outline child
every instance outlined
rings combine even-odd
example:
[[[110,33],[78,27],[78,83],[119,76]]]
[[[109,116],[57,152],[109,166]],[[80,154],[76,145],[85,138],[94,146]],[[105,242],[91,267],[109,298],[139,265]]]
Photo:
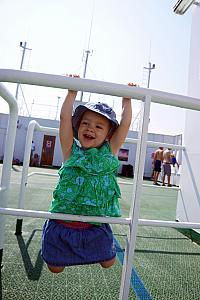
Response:
[[[179,165],[174,154],[171,154],[171,162],[174,168],[175,166],[176,168],[176,164],[179,169]]]
[[[115,156],[124,142],[128,132],[132,117],[131,102],[130,98],[123,98],[122,103],[122,115],[120,125],[116,119],[116,114],[107,104],[101,103],[88,103],[77,107],[72,118],[73,105],[78,91],[69,90],[61,109],[59,130],[61,146],[64,158],[64,162],[59,172],[60,178],[53,194],[53,200],[50,208],[50,212],[84,215],[107,216],[118,217],[121,215],[118,200],[120,197],[120,190],[116,178],[117,170],[119,166],[118,160]],[[101,266],[105,268],[111,267],[115,262],[116,251],[114,246],[112,230],[109,224],[78,222],[55,220],[47,220],[44,225],[42,240],[42,256],[48,267],[51,272],[58,273],[62,272],[66,266],[85,264],[100,263]],[[136,86],[130,83],[129,86]]]

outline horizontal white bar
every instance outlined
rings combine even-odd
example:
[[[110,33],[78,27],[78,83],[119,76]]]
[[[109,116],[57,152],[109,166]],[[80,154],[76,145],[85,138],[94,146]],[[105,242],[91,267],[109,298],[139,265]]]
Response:
[[[160,227],[164,227],[181,228],[200,229],[200,223],[185,222],[169,221],[155,220],[139,219],[139,225],[146,226]]]
[[[163,146],[163,147],[175,149],[180,150],[184,150],[185,148],[184,146],[180,145],[171,144],[159,142],[153,141],[147,141],[147,145],[153,147],[159,147]],[[57,134],[59,131],[59,129],[58,128],[54,128],[46,127],[39,125],[39,123],[34,120],[30,122],[34,122],[35,126],[35,130],[42,132],[48,132],[53,134]],[[133,144],[137,144],[138,143],[138,139],[128,138],[126,138],[125,143]]]
[[[162,147],[174,149],[179,150],[185,150],[185,147],[181,145],[171,144],[159,142],[151,141],[147,141],[147,145],[153,147]]]
[[[58,130],[60,129],[56,128],[47,127],[39,125],[39,123],[34,120],[30,121],[33,122],[35,125],[34,130],[36,130],[42,132],[48,132],[54,134],[56,134],[60,131]]]
[[[147,145],[151,147],[162,147],[162,146],[166,148],[168,148],[180,150],[185,150],[185,147],[181,145],[172,144],[160,142],[152,141],[147,141]],[[137,144],[138,140],[139,139],[127,138],[126,137],[125,143],[133,144]]]
[[[150,96],[152,102],[190,109],[196,110],[200,110],[200,100],[196,98],[169,93],[150,89],[146,88],[136,87],[132,87],[125,85],[107,82],[78,78],[72,78],[64,76],[24,71],[20,70],[8,69],[0,69],[0,81],[5,82],[21,83],[33,85],[76,90],[94,93],[110,95],[122,97],[129,97],[134,99],[143,100],[145,96]]]
[[[130,218],[126,218],[118,217],[120,218],[107,217],[87,216],[73,215],[67,214],[53,213],[41,211],[28,210],[18,209],[8,208],[4,208],[0,207],[0,214],[15,216],[39,218],[50,219],[58,219],[75,221],[90,222],[98,222],[102,223],[119,224],[129,225],[131,224],[131,220]],[[164,227],[183,228],[200,228],[200,223],[184,222],[169,221],[157,220],[139,219],[138,224],[142,226]]]
[[[139,143],[138,142],[138,139],[128,138],[126,138],[124,143],[135,144]]]
[[[143,187],[158,188],[164,188],[174,190],[181,190],[181,188],[179,187],[173,186],[169,187],[165,186],[158,186],[151,184],[153,185],[147,184],[142,184]],[[28,177],[30,177],[34,175],[42,175],[47,176],[58,177],[58,174],[57,173],[53,174],[45,172],[32,172],[28,174]],[[127,185],[133,185],[133,181],[128,181],[118,180],[119,185],[120,184]]]
[[[133,181],[127,182],[129,181],[118,180],[119,185],[120,184],[127,185],[133,185]]]
[[[90,216],[70,215],[70,214],[52,213],[43,211],[27,210],[22,209],[4,208],[0,207],[0,214],[2,214],[14,216],[20,216],[37,218],[52,219],[58,219],[75,221],[90,222],[110,223],[111,224],[122,224],[129,225],[131,219],[129,218],[115,217],[104,217]]]
[[[165,188],[163,189],[177,190],[181,190],[181,188],[180,187],[172,186],[171,187],[165,186],[160,185],[160,186],[155,185],[151,184],[153,185],[147,184],[143,184],[143,187],[157,188],[160,189],[158,188],[162,189]]]
[[[53,173],[43,172],[32,172],[30,173],[26,176],[30,177],[34,175],[43,175],[47,176],[58,177],[59,176],[58,173],[52,174]]]
[[[148,146],[155,147],[159,147],[163,146],[163,147],[175,149],[180,150],[184,150],[185,148],[184,146],[180,145],[171,144],[159,142],[153,141],[147,141]],[[60,131],[59,130],[58,128],[53,128],[41,126],[39,123],[34,120],[33,120],[29,123],[34,123],[35,125],[34,130],[36,130],[42,132],[46,132],[54,134],[56,134]],[[137,144],[138,143],[138,139],[128,138],[126,138],[125,143],[133,144]]]

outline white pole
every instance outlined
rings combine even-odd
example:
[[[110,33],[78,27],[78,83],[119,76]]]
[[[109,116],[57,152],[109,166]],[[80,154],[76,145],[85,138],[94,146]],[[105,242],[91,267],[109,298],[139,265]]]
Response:
[[[87,222],[98,222],[114,224],[119,224],[130,225],[131,223],[131,219],[129,218],[124,218],[100,217],[84,216],[64,214],[45,212],[47,211],[40,211],[20,209],[10,208],[6,208],[0,207],[0,215],[18,216],[25,217],[37,218],[48,219],[54,219],[67,220]],[[170,228],[189,228],[191,229],[200,228],[200,223],[190,222],[179,222],[173,221],[159,220],[139,219],[138,221],[138,225],[141,226],[163,227]]]
[[[27,184],[28,177],[32,176],[35,173],[30,173],[28,176],[28,171],[30,159],[31,147],[32,142],[33,138],[34,130],[38,130],[39,131],[53,133],[53,134],[58,133],[58,128],[49,128],[41,126],[34,120],[31,120],[28,126],[25,144],[24,157],[23,162],[23,166],[21,180],[19,197],[18,202],[18,206],[19,210],[24,208],[25,196],[25,192]],[[16,225],[16,229],[15,234],[17,235],[21,235],[22,231],[22,225],[23,219],[21,218],[17,220]]]
[[[59,106],[59,102],[61,97],[60,98],[58,95],[57,100],[56,113],[55,120],[57,120],[58,110]]]
[[[44,211],[27,210],[23,209],[8,208],[0,207],[0,215],[5,215],[20,216],[37,218],[52,219],[70,220],[74,221],[89,222],[112,223],[110,224],[122,224],[129,225],[131,221],[130,218],[116,217],[102,217],[92,216],[74,215],[58,213],[52,213]]]
[[[131,87],[127,85],[94,80],[85,79],[79,78],[74,78],[58,75],[48,74],[18,70],[8,69],[0,69],[0,82],[17,82],[25,84],[58,88],[65,89],[69,89],[93,93],[109,95],[121,97],[125,97],[143,101],[145,96],[151,96],[151,102],[169,105],[175,107],[180,107],[188,109],[196,110],[200,111],[200,102],[198,98],[194,98],[165,92],[161,91],[155,90],[139,87]]]
[[[91,51],[87,50],[84,52],[86,53],[86,57],[84,67],[83,78],[87,77],[86,76],[87,67],[88,59],[90,52]],[[81,101],[82,103],[83,97],[83,92],[81,92],[80,102]]]
[[[18,114],[18,109],[17,104],[15,99],[7,90],[1,82],[0,84],[0,96],[8,103],[10,115],[9,116],[7,132],[5,144],[3,163],[2,174],[1,178],[0,201],[0,206],[5,208],[7,205],[8,190],[10,185],[10,181],[12,164],[15,140],[17,124]],[[3,253],[3,249],[5,237],[5,216],[0,216],[0,265],[1,267]]]
[[[146,96],[143,106],[143,113],[141,119],[141,124],[139,134],[139,140],[137,146],[136,159],[134,177],[133,195],[132,198],[130,213],[129,217],[131,218],[130,231],[130,235],[127,241],[127,254],[124,258],[122,276],[119,300],[127,300],[129,292],[131,276],[133,259],[135,247],[137,231],[140,205],[140,201],[142,190],[143,177],[147,143],[148,129],[149,119],[151,100],[151,96]]]

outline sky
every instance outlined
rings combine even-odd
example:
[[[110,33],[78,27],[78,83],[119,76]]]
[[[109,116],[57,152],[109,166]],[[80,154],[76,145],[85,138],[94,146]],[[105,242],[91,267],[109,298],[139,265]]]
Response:
[[[121,1],[117,0],[41,0],[0,0],[1,17],[0,24],[1,45],[0,50],[0,68],[19,69],[22,56],[22,50],[19,46],[20,42],[27,42],[27,47],[32,50],[26,50],[23,65],[23,70],[61,75],[70,74],[79,74],[82,78],[84,69],[86,55],[85,51],[90,50],[85,78],[124,84],[131,82],[137,83],[142,87],[147,87],[148,70],[143,68],[149,66],[149,62],[155,65],[155,69],[151,71],[150,88],[177,94],[187,95],[187,89],[191,22],[192,16],[192,9],[188,10],[183,16],[177,15],[172,10],[177,0],[125,0]],[[34,117],[41,117],[58,119],[60,107],[67,91],[63,90],[23,85],[19,91],[18,100],[20,114],[30,114]],[[158,104],[152,104],[150,117],[149,132],[172,135],[184,133],[185,110]],[[121,99],[112,96],[89,94],[85,93],[83,101],[104,101],[113,106],[119,119],[121,110]],[[133,129],[137,129],[137,117],[141,105],[139,101],[133,101]],[[4,100],[0,98],[0,112],[8,113],[8,107]],[[15,96],[16,84],[5,84]]]

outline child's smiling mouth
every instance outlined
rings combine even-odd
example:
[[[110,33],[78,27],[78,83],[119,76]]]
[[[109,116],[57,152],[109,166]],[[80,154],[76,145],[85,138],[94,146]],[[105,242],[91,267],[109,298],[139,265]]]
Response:
[[[83,137],[90,140],[94,139],[96,138],[88,134],[83,134]]]

